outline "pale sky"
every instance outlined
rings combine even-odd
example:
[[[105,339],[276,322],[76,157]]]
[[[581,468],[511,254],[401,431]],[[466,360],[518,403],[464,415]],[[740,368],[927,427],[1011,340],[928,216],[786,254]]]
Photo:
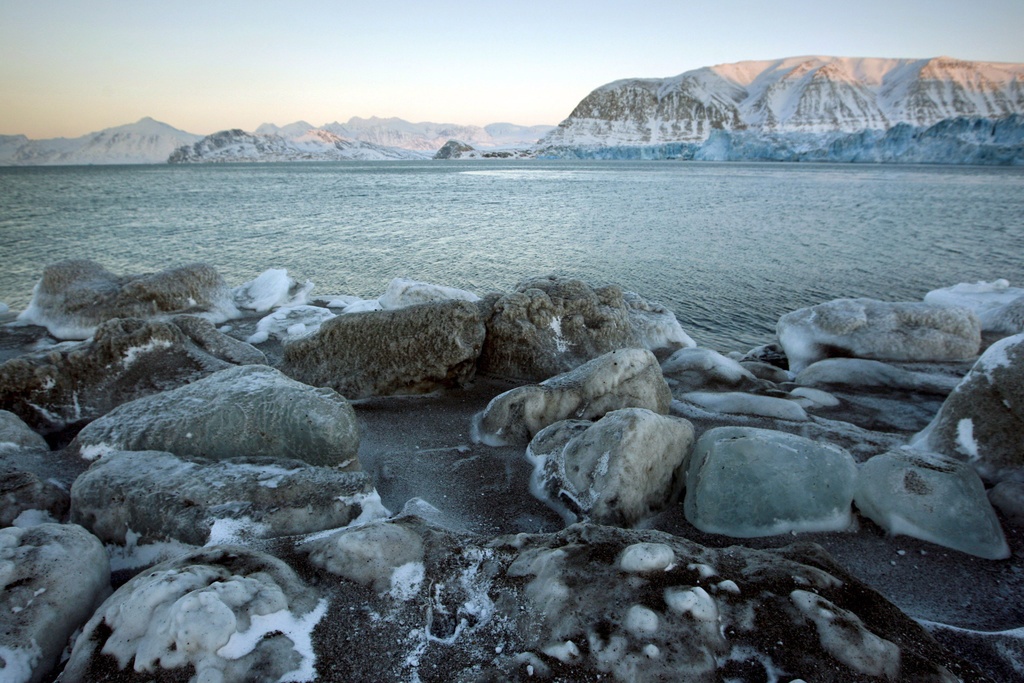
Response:
[[[978,61],[1024,62],[1024,0],[866,0],[861,2],[712,0],[707,2],[582,0],[483,2],[376,0],[367,2],[319,1],[0,0],[0,134],[27,134],[30,138],[73,137],[149,116],[192,133],[207,134],[230,127],[252,130],[265,121],[282,125],[302,119],[316,125],[357,117],[396,116],[413,122],[558,124],[591,89],[624,77],[666,77],[713,64],[804,55],[916,58],[944,55]]]

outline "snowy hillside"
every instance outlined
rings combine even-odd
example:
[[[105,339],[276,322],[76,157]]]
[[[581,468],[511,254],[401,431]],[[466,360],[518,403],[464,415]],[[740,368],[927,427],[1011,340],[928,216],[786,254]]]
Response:
[[[666,79],[624,79],[597,88],[581,101],[567,119],[541,141],[539,149],[556,153],[574,148],[672,145],[676,143],[702,144],[720,130],[750,136],[802,136],[825,135],[830,145],[838,135],[887,130],[902,124],[921,131],[951,119],[1001,119],[1024,112],[1024,64],[971,62],[944,57],[917,60],[907,59],[850,58],[814,56],[729,64],[701,68]]]
[[[180,146],[194,143],[203,137],[176,129],[168,125],[146,117],[135,123],[111,128],[76,138],[59,138],[43,140],[31,140],[22,135],[0,136],[0,165],[68,165],[109,164],[141,164],[164,163],[172,152]]]
[[[170,163],[241,162],[365,160],[387,160],[424,159],[426,155],[413,151],[347,139],[324,129],[309,128],[303,131],[293,125],[274,132],[269,132],[275,129],[265,125],[260,127],[261,132],[250,133],[237,129],[218,132],[176,150],[166,159]]]

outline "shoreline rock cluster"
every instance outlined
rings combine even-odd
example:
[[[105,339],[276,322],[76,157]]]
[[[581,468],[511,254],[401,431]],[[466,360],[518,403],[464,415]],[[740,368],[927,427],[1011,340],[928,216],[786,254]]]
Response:
[[[781,317],[777,343],[728,357],[696,345],[671,312],[632,293],[552,276],[525,280],[512,292],[484,295],[397,279],[379,299],[311,298],[312,287],[275,270],[232,290],[206,265],[143,276],[114,276],[93,262],[73,261],[50,265],[20,320],[0,329],[0,492],[0,609],[18,616],[0,640],[0,672],[16,681],[148,680],[349,680],[373,674],[387,680],[617,679],[991,680],[1024,663],[977,636],[938,626],[927,630],[815,544],[776,547],[795,533],[847,544],[867,534],[910,537],[953,566],[988,562],[1014,600],[1024,595],[1019,528],[1024,519],[1024,330],[1018,329],[1024,294],[1001,281],[939,289],[924,302],[832,301]],[[1007,631],[1024,625],[1012,606],[996,619]],[[469,510],[484,508],[493,525],[481,525]],[[90,578],[67,584],[70,569]]]

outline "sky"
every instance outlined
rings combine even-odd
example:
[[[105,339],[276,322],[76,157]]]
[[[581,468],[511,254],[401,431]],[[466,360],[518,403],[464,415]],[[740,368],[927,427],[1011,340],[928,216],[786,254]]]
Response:
[[[944,55],[977,61],[1024,62],[1024,0],[865,0],[860,2],[711,0],[707,1],[519,0],[502,2],[294,0],[288,1],[0,0],[0,134],[24,134],[31,138],[75,137],[149,116],[191,133],[206,134],[233,127],[251,131],[265,121],[282,125],[302,119],[318,126],[356,116],[481,125],[502,121],[526,125],[559,123],[593,88],[625,77],[668,77],[706,65],[804,55],[917,58]]]

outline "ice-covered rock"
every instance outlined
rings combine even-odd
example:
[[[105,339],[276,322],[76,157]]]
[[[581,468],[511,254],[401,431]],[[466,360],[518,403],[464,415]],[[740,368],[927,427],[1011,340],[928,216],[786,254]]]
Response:
[[[299,305],[279,308],[259,321],[255,331],[246,341],[250,344],[260,344],[265,342],[271,337],[283,342],[293,341],[310,335],[316,332],[325,321],[333,318],[337,315],[325,307],[306,305]]]
[[[14,464],[0,462],[0,527],[33,525],[38,522],[59,522],[64,519],[69,508],[70,500],[68,491],[51,481],[43,479],[35,473],[18,467]]]
[[[96,607],[110,592],[110,566],[106,551],[98,539],[77,525],[45,524],[26,529],[16,528],[0,529],[0,610],[3,625],[0,629],[0,680],[13,683],[38,683],[52,680],[52,671],[58,664],[71,635],[89,619]]]
[[[1015,526],[1024,527],[1024,478],[1002,480],[988,491],[989,500],[993,507],[1001,512],[1009,523]]]
[[[291,343],[284,350],[282,372],[313,386],[331,387],[350,399],[387,395],[427,393],[441,388],[459,386],[468,382],[475,373],[475,365],[484,342],[485,326],[477,306],[467,301],[442,301],[398,309],[339,316],[325,322],[316,334]]]
[[[1024,333],[1024,288],[1010,287],[1009,282],[1003,278],[991,282],[961,283],[950,287],[929,291],[924,298],[924,302],[963,307],[974,311],[980,320],[983,331],[1011,334]]]
[[[124,546],[130,542],[144,544],[171,539],[194,545],[307,533],[344,526],[364,514],[367,520],[386,513],[366,473],[311,466],[302,461],[268,457],[234,458],[225,460],[183,459],[169,453],[115,451],[102,458],[75,480],[71,490],[71,520],[90,530],[104,542]]]
[[[747,390],[758,387],[762,384],[755,376],[736,361],[710,349],[691,347],[677,350],[666,360],[662,363],[662,371],[673,393],[683,393],[701,390],[715,391],[730,390]]]
[[[283,562],[267,554],[239,547],[216,546],[195,551],[147,570],[124,584],[100,606],[77,640],[61,679],[66,683],[86,683],[99,680],[150,681],[245,683],[252,681],[309,681],[317,678],[318,668],[311,633],[327,612],[328,605]]]
[[[1002,471],[1024,467],[1024,333],[997,341],[987,349],[963,380],[946,399],[935,418],[912,442],[916,447],[969,461],[985,476],[999,477]]]
[[[346,469],[360,469],[356,457],[359,441],[359,431],[354,411],[348,401],[332,389],[311,387],[291,379],[275,369],[260,365],[231,367],[181,387],[125,403],[85,427],[75,439],[81,457],[91,460],[115,450],[140,451],[153,450],[217,460],[239,456],[264,456],[299,459],[314,465],[336,466]]]
[[[478,302],[481,298],[472,292],[450,287],[426,283],[403,278],[394,278],[389,283],[384,293],[379,297],[378,301],[383,309],[388,310],[426,303],[450,300],[459,300],[471,302]]]
[[[695,445],[687,471],[684,507],[686,518],[701,531],[743,538],[766,536],[792,532],[845,530],[852,522],[851,506],[858,470],[852,456],[840,447],[824,442],[817,442],[789,433],[745,427],[720,427],[705,432]]]
[[[916,623],[837,565],[818,546],[804,545],[766,552],[744,548],[711,549],[666,533],[578,523],[556,534],[516,534],[493,539],[432,527],[415,518],[407,517],[296,543],[295,555],[308,557],[309,568],[331,591],[331,613],[324,622],[337,625],[314,634],[318,660],[331,663],[319,680],[362,680],[371,666],[374,680],[470,681],[543,680],[568,681],[673,681],[770,680],[809,680],[833,683],[867,680],[879,670],[897,680],[953,680],[951,669],[967,680],[978,672],[936,644]],[[380,644],[371,648],[353,647],[354,643]]]
[[[14,449],[49,450],[49,446],[43,437],[36,433],[15,414],[6,410],[0,410],[0,451]]]
[[[987,559],[1003,559],[1011,555],[1002,530],[986,495],[983,483],[974,470],[965,463],[941,456],[902,448],[874,457],[861,466],[854,501],[861,513],[892,534],[910,536]]]
[[[267,359],[263,352],[246,342],[241,341],[219,331],[210,321],[195,315],[176,315],[169,320],[197,346],[202,350],[218,359],[237,365],[267,364]]]
[[[808,417],[806,412],[798,401],[778,397],[738,392],[690,392],[679,395],[680,400],[695,404],[708,411],[716,413],[753,415],[792,421],[806,421]]]
[[[840,386],[858,388],[874,388],[895,389],[933,394],[946,395],[956,387],[962,378],[942,374],[907,370],[881,361],[852,358],[831,358],[812,363],[797,374],[794,380],[797,384],[804,386]]]
[[[487,335],[480,361],[480,371],[509,378],[538,381],[566,372],[607,352],[629,347],[673,350],[695,344],[684,332],[671,312],[645,301],[638,296],[625,294],[616,286],[593,288],[579,280],[553,277],[526,279],[517,285],[516,290],[495,299],[487,325]]]
[[[233,299],[238,308],[263,313],[275,308],[300,306],[306,304],[314,285],[311,281],[300,283],[288,275],[286,269],[268,269],[255,279],[232,290]]]
[[[571,371],[551,378],[539,384],[522,386],[503,393],[491,400],[483,411],[475,419],[474,429],[477,439],[491,445],[527,442],[543,428],[565,419],[597,419],[611,411],[626,408],[643,408],[665,415],[671,402],[671,394],[655,357],[649,350],[631,348],[610,352],[588,362]]]
[[[778,339],[789,359],[791,372],[799,372],[812,363],[830,357],[850,357],[896,361],[938,361],[970,359],[978,353],[981,341],[981,326],[976,315],[968,309],[934,304],[911,302],[885,302],[868,299],[839,299],[789,313],[781,317],[777,326]]]
[[[238,346],[224,341],[225,359],[217,356],[219,345],[206,341],[201,348],[174,321],[145,321],[137,319],[116,319],[100,324],[91,341],[78,344],[69,344],[12,359],[0,366],[0,407],[16,414],[30,426],[44,435],[89,422],[125,402],[185,384],[232,365],[226,358],[239,360]],[[218,339],[225,336],[215,330],[206,330]]]
[[[204,264],[195,264],[144,275],[115,276],[97,263],[82,259],[63,261],[47,266],[40,281],[34,289],[31,304],[17,317],[21,323],[41,325],[47,328],[50,334],[60,339],[81,340],[93,336],[98,325],[114,318],[146,318],[174,313],[197,312],[217,323],[239,315],[232,301],[231,293],[221,277],[212,267]]]
[[[540,431],[530,443],[526,454],[535,467],[531,483],[531,492],[560,512],[569,523],[581,518],[601,524],[632,526],[671,503],[681,490],[684,477],[684,464],[694,441],[693,425],[684,419],[660,415],[640,407],[611,411],[579,433],[580,421],[569,421],[576,429],[561,429],[561,422]]]

